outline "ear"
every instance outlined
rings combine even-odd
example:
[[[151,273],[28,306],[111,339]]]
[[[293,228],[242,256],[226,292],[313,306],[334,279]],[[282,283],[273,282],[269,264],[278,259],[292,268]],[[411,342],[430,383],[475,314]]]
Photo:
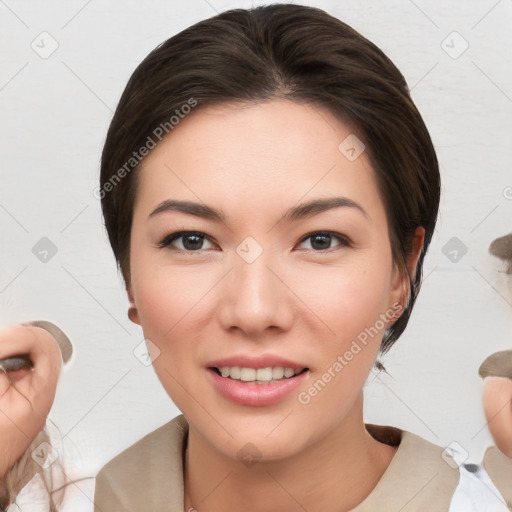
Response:
[[[140,325],[141,325],[137,307],[136,306],[134,297],[131,285],[126,286],[126,290],[129,302],[128,314],[128,318],[134,323]]]
[[[425,236],[425,229],[419,225],[414,233],[411,245],[411,250],[407,257],[406,263],[408,274],[406,274],[405,270],[401,269],[395,263],[393,273],[392,292],[390,296],[390,302],[389,307],[396,311],[398,309],[397,304],[401,306],[399,310],[401,314],[406,308],[411,292],[410,288],[409,275],[414,279],[416,273],[418,261],[423,247]],[[393,318],[393,322],[397,320],[400,315]]]

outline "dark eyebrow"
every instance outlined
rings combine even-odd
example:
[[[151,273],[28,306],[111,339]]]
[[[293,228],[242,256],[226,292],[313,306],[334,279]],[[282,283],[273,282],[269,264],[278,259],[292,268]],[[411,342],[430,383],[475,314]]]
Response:
[[[367,213],[359,204],[348,198],[344,197],[332,197],[334,198],[320,199],[316,199],[291,208],[284,213],[279,222],[292,222],[304,218],[310,217],[323,212],[334,208],[343,207],[355,208],[361,212],[367,218]]]
[[[367,213],[359,204],[348,198],[344,197],[336,197],[324,199],[316,199],[291,208],[284,213],[279,222],[289,223],[304,218],[310,217],[323,212],[334,208],[343,207],[354,208],[358,210],[367,218]],[[222,210],[214,208],[204,204],[189,201],[169,200],[164,200],[157,207],[148,217],[152,217],[162,212],[171,211],[175,211],[206,219],[224,223],[226,220],[226,216]]]

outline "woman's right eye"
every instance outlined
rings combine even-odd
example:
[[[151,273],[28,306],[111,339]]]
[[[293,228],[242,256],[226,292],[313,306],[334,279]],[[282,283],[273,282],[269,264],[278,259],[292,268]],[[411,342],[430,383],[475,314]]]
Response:
[[[197,252],[203,250],[207,250],[202,246],[205,241],[213,245],[208,236],[204,233],[192,231],[179,231],[166,236],[157,246],[161,248],[167,248],[183,252]]]

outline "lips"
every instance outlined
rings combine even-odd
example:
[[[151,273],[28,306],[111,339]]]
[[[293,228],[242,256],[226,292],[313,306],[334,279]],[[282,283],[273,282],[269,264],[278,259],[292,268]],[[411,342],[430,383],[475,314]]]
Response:
[[[239,405],[258,407],[271,405],[285,399],[309,378],[309,369],[306,364],[277,356],[268,354],[256,357],[247,355],[233,356],[208,362],[207,369],[209,378],[215,389],[225,398]]]

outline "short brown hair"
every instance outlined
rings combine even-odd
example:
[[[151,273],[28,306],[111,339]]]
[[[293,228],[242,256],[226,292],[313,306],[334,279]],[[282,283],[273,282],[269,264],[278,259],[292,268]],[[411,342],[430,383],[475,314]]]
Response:
[[[402,271],[407,272],[406,257],[410,252],[414,231],[419,225],[425,228],[425,239],[415,276],[409,276],[410,299],[401,317],[385,332],[380,353],[385,353],[405,329],[421,283],[422,263],[435,227],[440,197],[440,179],[437,157],[427,129],[411,98],[404,76],[381,50],[345,23],[317,8],[288,4],[275,4],[246,10],[240,9],[231,10],[195,24],[162,43],[143,60],[133,73],[122,95],[109,128],[101,159],[100,195],[106,227],[112,248],[126,284],[130,282],[129,249],[134,200],[136,195],[138,162],[132,159],[134,152],[145,145],[157,126],[167,126],[170,133],[169,120],[192,99],[198,106],[232,102],[256,102],[279,98],[299,102],[306,102],[326,108],[341,120],[353,126],[363,141],[376,173],[379,187],[386,209],[394,260]]]

